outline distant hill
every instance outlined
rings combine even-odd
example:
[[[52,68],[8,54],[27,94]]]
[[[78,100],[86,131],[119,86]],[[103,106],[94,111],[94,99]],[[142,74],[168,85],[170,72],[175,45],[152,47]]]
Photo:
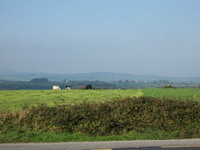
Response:
[[[63,74],[43,73],[35,73],[17,72],[0,72],[0,81],[29,81],[35,78],[46,78],[51,81],[60,81],[62,80],[71,81],[75,80],[80,81],[88,80],[86,81],[93,81],[97,80],[102,81],[114,81],[125,80],[144,81],[150,81],[167,80],[173,82],[185,82],[200,83],[200,77],[189,77],[185,78],[181,77],[180,78],[176,77],[168,77],[152,75],[136,75],[124,73],[120,73],[104,72],[94,72],[90,73],[70,74]]]

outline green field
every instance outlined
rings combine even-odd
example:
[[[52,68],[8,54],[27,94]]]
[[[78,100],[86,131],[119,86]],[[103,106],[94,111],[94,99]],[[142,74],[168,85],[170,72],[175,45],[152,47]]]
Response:
[[[0,143],[23,142],[51,142],[84,141],[108,141],[113,140],[166,139],[191,138],[200,138],[200,128],[199,124],[200,120],[199,108],[199,103],[193,102],[195,101],[200,102],[200,89],[163,89],[142,89],[120,90],[63,90],[59,91],[47,90],[14,90],[0,91]],[[82,125],[76,126],[84,131],[94,130],[94,131],[98,128],[106,131],[111,122],[115,119],[115,123],[121,123],[120,131],[112,134],[113,131],[108,134],[106,132],[102,135],[95,134],[91,136],[87,134],[84,134],[78,130],[74,132],[62,131],[62,122],[64,121],[59,122],[60,119],[66,118],[68,113],[75,111],[76,110],[78,111],[71,114],[73,117],[63,124],[67,128],[71,124],[77,125],[78,117],[85,114],[87,116]],[[139,101],[130,107],[128,108],[131,97],[139,97],[147,99],[145,107],[143,102]],[[133,108],[138,103],[137,109],[132,109],[132,114],[137,114],[138,118],[136,116],[131,119],[127,119],[129,112],[129,108]],[[107,102],[96,105],[96,103],[91,115],[90,113],[92,106],[82,102]],[[60,111],[59,107],[52,107],[59,105],[67,105],[66,113],[60,112],[56,113],[56,111]],[[118,106],[111,111],[107,113],[107,107],[114,107],[114,103],[113,99],[117,99],[120,101],[116,101]],[[148,101],[153,99],[148,97],[157,97],[163,99],[165,103],[155,98],[154,104]],[[128,130],[131,127],[137,127],[137,119],[142,124],[138,126],[141,130],[134,129]],[[94,124],[92,117],[99,117],[100,120],[96,119],[96,124]],[[156,121],[160,120],[164,121],[163,125],[159,125]],[[31,109],[26,110],[32,106],[40,106]],[[49,112],[49,114],[38,114],[39,112],[44,113]],[[114,126],[112,128],[118,130],[118,127]],[[174,99],[179,99],[182,101],[174,101]],[[129,123],[133,125],[124,127]],[[44,108],[41,104],[47,104]],[[100,112],[96,112],[97,108],[99,108]],[[106,112],[101,111],[104,107]],[[180,103],[186,100],[190,100],[183,103]],[[79,104],[84,103],[79,106],[74,104]],[[68,104],[73,106],[68,108]],[[91,129],[90,125],[95,125]],[[92,119],[90,123],[86,122]],[[110,119],[112,120],[107,122],[106,120]],[[113,117],[109,117],[112,113]],[[56,117],[59,121],[55,121]],[[74,119],[74,124],[71,120]],[[85,125],[88,129],[85,130]],[[40,111],[36,112],[38,108]],[[108,106],[104,106],[105,103]],[[162,114],[166,114],[163,117]],[[41,119],[43,123],[40,123]],[[110,104],[106,103],[109,101]],[[28,120],[24,119],[27,117]],[[154,113],[150,115],[149,113]],[[135,121],[130,122],[135,119]],[[79,107],[78,109],[74,108]]]
[[[194,100],[194,99],[200,102],[200,89],[133,89],[129,90],[63,90],[59,91],[47,90],[11,90],[3,91],[5,90],[0,91],[0,105],[1,112],[8,112],[21,110],[21,109],[29,107],[33,105],[35,106],[42,103],[47,105],[50,106],[76,104],[84,101],[88,101],[103,102],[118,98],[133,97],[145,96],[156,97],[168,97],[179,98],[183,100],[189,99],[190,100]]]
[[[176,98],[180,99],[179,98],[183,100],[194,100],[194,99],[200,102],[200,89],[179,89],[173,88],[175,89],[171,88],[167,89],[162,88],[160,89],[142,89],[143,96],[154,97],[169,97]],[[194,98],[195,97],[197,98]]]

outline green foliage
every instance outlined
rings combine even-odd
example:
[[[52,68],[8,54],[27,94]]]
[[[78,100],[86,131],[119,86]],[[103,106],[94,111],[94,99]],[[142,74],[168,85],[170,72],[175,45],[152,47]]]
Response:
[[[200,90],[200,85],[198,87]]]
[[[1,132],[6,132],[12,128],[16,128],[28,130],[37,130],[45,132],[66,133],[76,133],[93,136],[121,135],[130,133],[132,131],[139,133],[144,133],[148,129],[153,129],[153,131],[160,131],[172,133],[177,133],[176,137],[183,138],[200,137],[200,104],[195,101],[188,101],[174,100],[166,98],[138,97],[140,98],[132,98],[118,99],[102,103],[86,102],[70,106],[68,105],[62,105],[54,107],[50,107],[43,105],[15,113],[11,113],[0,115],[0,120]]]
[[[36,131],[27,131],[21,132],[15,131],[7,132],[9,133],[0,134],[0,143],[17,143],[21,142],[25,143],[30,142],[67,142],[74,141],[72,142],[87,141],[105,141],[132,140],[146,140],[144,139],[152,140],[159,139],[157,140],[164,139],[177,139],[183,134],[179,131],[168,132],[161,130],[154,130],[149,128],[145,130],[141,133],[135,131],[131,131],[125,134],[121,135],[117,135],[99,136],[91,136],[85,135],[78,133],[71,133],[73,134],[65,133],[46,132]],[[197,138],[200,137],[196,135],[191,138]]]
[[[29,82],[38,83],[47,83],[48,81],[48,79],[46,78],[35,78],[33,79]]]

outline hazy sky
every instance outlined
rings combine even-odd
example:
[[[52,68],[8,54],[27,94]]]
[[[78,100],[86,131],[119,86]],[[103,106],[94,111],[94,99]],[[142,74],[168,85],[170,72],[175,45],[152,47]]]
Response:
[[[200,76],[200,0],[0,0],[0,72],[7,71],[30,72],[69,73],[100,72],[119,72],[135,74],[148,74],[185,77]]]

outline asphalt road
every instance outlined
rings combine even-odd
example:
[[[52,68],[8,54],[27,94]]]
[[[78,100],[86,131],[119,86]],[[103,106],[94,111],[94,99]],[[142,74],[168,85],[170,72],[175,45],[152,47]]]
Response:
[[[124,141],[119,141],[99,142],[73,142],[53,143],[21,143],[11,144],[13,143],[7,144],[0,144],[0,150],[95,150],[99,149],[108,150],[200,150],[200,139],[188,139],[184,140],[144,140]]]
[[[109,149],[112,150],[200,150],[200,146],[196,147],[193,146],[192,148],[192,146],[188,147],[175,146],[173,147],[140,147],[126,148],[119,148]]]

